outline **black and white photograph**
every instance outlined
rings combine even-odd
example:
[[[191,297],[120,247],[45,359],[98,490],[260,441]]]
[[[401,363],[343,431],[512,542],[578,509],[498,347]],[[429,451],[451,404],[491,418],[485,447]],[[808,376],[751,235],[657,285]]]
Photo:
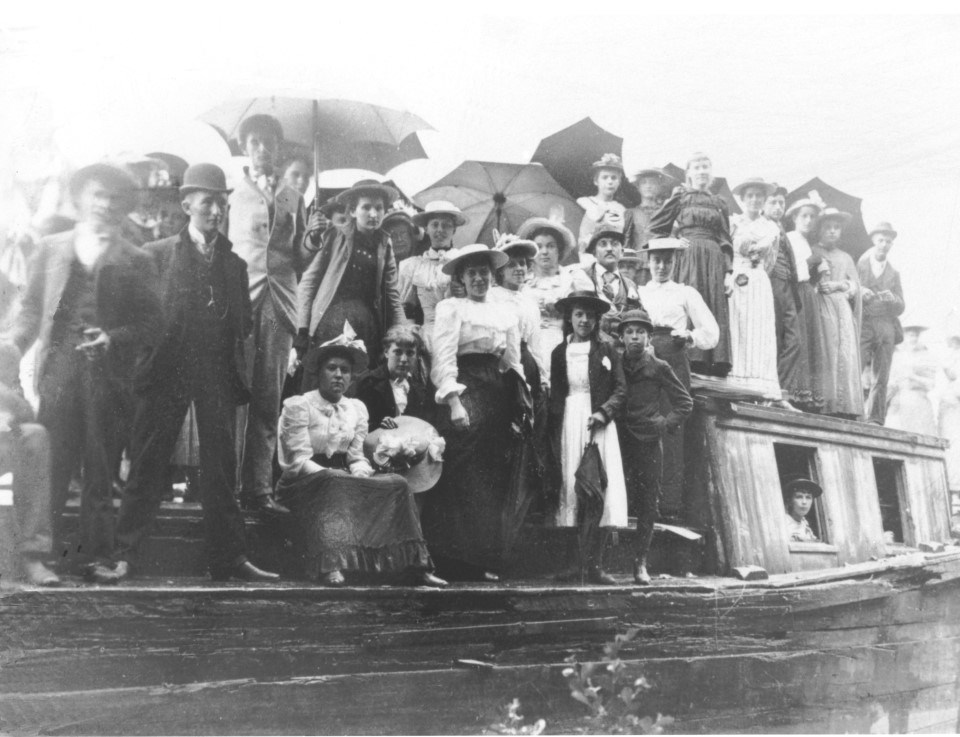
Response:
[[[592,6],[542,2],[268,3],[170,1],[33,4],[3,10],[0,44],[0,735],[488,735],[960,733],[960,12],[943,3],[665,4],[605,0]]]

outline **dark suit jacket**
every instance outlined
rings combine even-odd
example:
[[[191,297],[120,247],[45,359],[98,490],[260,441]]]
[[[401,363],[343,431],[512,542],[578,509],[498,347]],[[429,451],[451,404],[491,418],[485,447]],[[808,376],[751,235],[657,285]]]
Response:
[[[110,336],[111,342],[106,357],[106,365],[115,378],[131,379],[144,346],[155,340],[161,318],[159,301],[154,286],[151,263],[145,252],[122,239],[111,244],[95,266],[97,326]],[[68,280],[75,255],[74,246],[76,231],[72,230],[44,239],[29,266],[27,285],[19,312],[12,328],[12,340],[23,354],[35,341],[39,341],[37,381],[42,376],[49,349],[49,341],[54,317]]]
[[[187,312],[187,301],[181,296],[188,287],[187,277],[191,262],[190,255],[195,249],[186,227],[179,234],[144,246],[144,250],[151,259],[163,309],[163,326],[159,339],[137,373],[136,389],[139,394],[166,390],[179,365],[193,316]],[[234,347],[228,375],[222,378],[230,384],[236,404],[246,404],[251,396],[245,378],[244,342],[252,328],[252,311],[249,293],[246,263],[232,251],[232,245],[225,236],[219,233],[214,245],[215,254],[212,268],[220,267],[223,271],[227,316],[224,322],[230,344]]]
[[[675,430],[693,410],[693,400],[668,363],[644,351],[639,357],[631,356],[624,357],[624,372],[626,380],[626,398],[620,426],[640,441],[656,440],[662,433]],[[661,413],[662,401],[665,396],[669,400],[670,409],[666,417]]]
[[[385,417],[397,417],[398,413],[389,379],[389,375],[385,365],[381,365],[372,371],[361,377],[348,394],[362,400],[369,412],[369,431],[377,428]],[[404,415],[418,418],[433,423],[433,414],[432,391],[428,391],[422,380],[412,374],[408,380],[410,387],[408,395],[408,402]]]
[[[614,300],[614,307],[616,312],[620,312],[631,309],[641,309],[641,304],[636,286],[633,281],[629,279],[618,271],[617,275],[620,281],[620,287]],[[584,269],[584,270],[593,285],[597,285],[597,275],[598,269],[603,270],[595,263]],[[601,292],[598,287],[598,294]]]
[[[870,263],[870,250],[860,257],[857,264],[857,269],[861,286],[876,292],[888,290],[895,296],[895,301],[882,301],[875,299],[863,301],[863,321],[872,320],[892,321],[894,326],[897,344],[903,341],[902,327],[898,317],[904,312],[905,306],[899,272],[889,262],[880,277],[874,277]]]
[[[613,343],[591,341],[588,357],[588,371],[592,412],[602,412],[610,423],[619,417],[626,399],[626,386],[621,357]],[[566,356],[567,341],[563,340],[553,351],[551,357],[551,388],[548,408],[547,429],[553,458],[546,465],[547,472],[554,476],[546,482],[553,488],[557,485],[562,463],[561,439],[566,398],[569,392]],[[604,365],[605,357],[610,368]]]

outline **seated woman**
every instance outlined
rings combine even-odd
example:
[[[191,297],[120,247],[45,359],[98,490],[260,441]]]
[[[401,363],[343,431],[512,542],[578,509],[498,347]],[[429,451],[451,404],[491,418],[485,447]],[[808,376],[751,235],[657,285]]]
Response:
[[[408,325],[395,325],[388,330],[383,340],[383,353],[385,361],[372,371],[362,376],[347,394],[364,402],[369,414],[368,425],[370,432],[378,427],[390,429],[396,428],[395,418],[403,415],[416,417],[432,423],[436,406],[431,395],[432,391],[424,382],[421,359],[424,355],[423,343],[416,327]]]
[[[375,475],[372,467],[363,454],[363,443],[368,431],[368,413],[361,400],[342,397],[353,373],[366,367],[367,357],[362,342],[342,335],[318,347],[314,354],[319,388],[285,400],[279,423],[279,461],[283,472],[277,487],[277,497],[290,509],[305,538],[307,576],[332,587],[345,584],[344,572],[385,573],[412,572],[420,585],[442,587],[447,583],[430,573],[433,567],[421,530],[415,502],[404,478],[395,474]]]
[[[787,514],[787,525],[790,541],[803,542],[815,542],[819,540],[807,521],[806,516],[811,510],[815,499],[822,495],[822,488],[810,479],[800,478],[787,483],[783,491]]]

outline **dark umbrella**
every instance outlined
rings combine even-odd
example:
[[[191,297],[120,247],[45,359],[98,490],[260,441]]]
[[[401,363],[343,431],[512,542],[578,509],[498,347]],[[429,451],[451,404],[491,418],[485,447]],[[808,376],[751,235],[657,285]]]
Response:
[[[591,165],[608,152],[622,156],[623,139],[597,125],[589,116],[582,120],[541,140],[531,160],[543,164],[557,182],[575,198],[594,195],[596,191]],[[627,207],[634,207],[640,204],[640,193],[625,177],[615,198]]]
[[[849,213],[852,217],[851,223],[844,228],[841,245],[856,261],[872,244],[863,220],[861,207],[863,200],[844,192],[826,183],[818,177],[814,177],[788,194],[786,201],[787,208],[799,199],[808,198],[821,199],[826,205]]]
[[[489,246],[494,244],[493,230],[515,233],[524,221],[534,216],[549,217],[552,211],[562,208],[566,225],[576,232],[584,212],[541,164],[515,164],[492,162],[466,161],[432,185],[414,196],[414,203],[421,207],[434,200],[445,200],[459,206],[468,222],[458,229],[458,239],[463,243],[484,243]]]
[[[713,181],[709,189],[713,194],[721,197],[727,204],[731,214],[738,214],[742,212],[725,178],[721,177],[714,177]],[[673,163],[669,163],[663,168],[664,172],[681,183],[686,181],[686,171]]]

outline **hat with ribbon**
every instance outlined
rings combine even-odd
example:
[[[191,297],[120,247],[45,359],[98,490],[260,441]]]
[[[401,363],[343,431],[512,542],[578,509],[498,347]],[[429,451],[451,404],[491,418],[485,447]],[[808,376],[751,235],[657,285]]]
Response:
[[[457,250],[457,254],[443,265],[441,269],[443,273],[451,276],[455,274],[459,265],[470,258],[484,257],[489,263],[491,270],[495,271],[505,265],[509,261],[509,257],[504,251],[493,250],[482,244],[470,244]]]
[[[396,473],[404,477],[411,491],[417,493],[428,491],[435,486],[442,472],[445,441],[431,424],[419,418],[403,415],[394,418],[397,428],[376,428],[365,437],[363,446],[364,454],[375,468],[383,472]]]
[[[534,258],[537,254],[539,250],[536,243],[531,240],[523,239],[514,234],[506,233],[500,234],[494,229],[493,233],[496,244],[495,250],[505,253],[510,257],[517,256],[522,256],[528,258]]]
[[[755,177],[744,180],[732,189],[732,193],[738,197],[742,198],[746,189],[753,187],[761,189],[764,193],[765,197],[773,193],[776,189],[776,185],[772,183],[768,183],[763,179],[758,177]]]
[[[561,220],[544,217],[533,217],[523,222],[517,233],[518,237],[522,239],[534,240],[537,236],[545,232],[552,234],[556,241],[559,252],[559,261],[563,263],[566,257],[576,246],[576,238],[571,230],[564,225]]]
[[[832,221],[839,222],[844,226],[848,225],[852,220],[852,215],[833,207],[827,207],[821,211],[819,218],[819,223],[821,224]]]
[[[423,211],[415,214],[413,217],[414,222],[424,228],[429,221],[438,217],[446,216],[453,220],[456,227],[463,226],[467,221],[459,207],[449,201],[436,200],[427,203]]]
[[[624,168],[622,160],[619,155],[612,153],[607,153],[602,155],[600,159],[591,165],[591,170],[612,169],[624,173]]]
[[[669,237],[663,238],[653,238],[649,240],[641,246],[641,251],[673,251],[686,249],[688,246],[685,242],[677,238]]]
[[[359,373],[366,369],[369,359],[363,341],[358,339],[356,334],[349,322],[345,320],[343,333],[335,338],[323,343],[314,350],[313,360],[316,367],[321,367],[325,361],[332,357],[342,357],[350,361],[354,373]]]
[[[817,215],[823,210],[823,206],[818,202],[810,198],[802,198],[791,204],[787,209],[785,215],[787,217],[791,217],[804,207],[810,207],[816,210]]]

